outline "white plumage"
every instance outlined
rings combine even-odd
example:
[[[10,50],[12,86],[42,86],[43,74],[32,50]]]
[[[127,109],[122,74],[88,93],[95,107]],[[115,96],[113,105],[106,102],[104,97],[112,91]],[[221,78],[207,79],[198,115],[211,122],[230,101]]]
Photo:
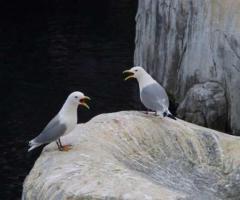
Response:
[[[69,150],[69,145],[63,146],[61,142],[60,137],[66,134],[67,134],[73,130],[77,124],[77,109],[79,105],[82,105],[88,108],[89,108],[87,104],[83,101],[86,99],[91,99],[83,94],[84,93],[78,92],[72,92],[68,97],[63,106],[57,115],[52,119],[38,136],[29,142],[30,147],[28,151],[30,151],[35,148],[43,144],[49,143],[55,141],[56,141],[58,146],[59,150]]]
[[[124,79],[127,80],[130,78],[136,78],[139,84],[140,96],[141,101],[144,105],[147,108],[156,112],[156,114],[162,117],[168,116],[174,119],[177,119],[170,113],[169,108],[169,99],[167,94],[164,88],[147,73],[142,67],[138,66],[134,67],[129,70],[124,71],[124,73],[129,73],[130,75]]]

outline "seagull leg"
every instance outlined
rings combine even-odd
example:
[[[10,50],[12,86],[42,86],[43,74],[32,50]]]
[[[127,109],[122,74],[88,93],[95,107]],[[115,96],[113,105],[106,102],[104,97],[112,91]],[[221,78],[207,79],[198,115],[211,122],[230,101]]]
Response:
[[[69,151],[71,149],[72,145],[62,145],[60,138],[58,139],[61,149],[60,151]]]
[[[164,117],[163,113],[161,112],[155,111],[155,114],[153,115],[160,117],[160,119],[163,119]]]
[[[57,146],[59,151],[62,151],[62,147],[59,142],[59,138],[56,142]]]
[[[148,108],[145,112],[146,115],[148,115],[150,111]]]
[[[149,115],[151,111],[150,109],[145,110],[147,111],[143,111],[144,114]]]

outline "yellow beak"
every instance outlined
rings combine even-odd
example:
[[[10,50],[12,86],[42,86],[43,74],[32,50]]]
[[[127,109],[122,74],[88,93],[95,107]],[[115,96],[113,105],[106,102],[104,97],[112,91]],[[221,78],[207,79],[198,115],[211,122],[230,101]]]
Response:
[[[91,100],[91,98],[87,96],[85,96],[81,99],[80,100],[80,105],[81,105],[87,108],[87,109],[91,109],[90,108],[85,101],[86,100]]]
[[[123,74],[127,73],[131,74],[124,79],[125,81],[131,78],[135,78],[134,75],[134,73],[133,72],[129,70],[125,70],[124,72],[123,70]]]

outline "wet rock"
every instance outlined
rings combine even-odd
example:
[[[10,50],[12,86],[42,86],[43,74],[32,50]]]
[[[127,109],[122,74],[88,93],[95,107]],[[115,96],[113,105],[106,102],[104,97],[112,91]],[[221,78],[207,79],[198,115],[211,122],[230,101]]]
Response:
[[[176,0],[139,0],[138,11],[136,17],[136,32],[135,65],[141,65],[147,69],[167,90],[174,101],[178,104],[182,102],[190,88],[194,87],[195,84],[210,82],[216,82],[220,83],[225,92],[227,102],[228,124],[234,134],[240,134],[240,86],[240,23],[240,11],[240,2],[235,0],[223,0],[219,1],[213,0],[186,0],[182,1]],[[203,124],[202,115],[195,118],[199,119],[198,123]],[[218,110],[216,110],[214,118],[219,116]],[[210,120],[206,124],[213,124]],[[204,108],[204,101],[202,106]]]
[[[60,152],[54,143],[45,147],[30,173],[25,180],[23,189],[22,200],[54,200],[105,199],[117,199],[134,200],[138,199],[167,200],[239,200],[240,182],[239,160],[240,154],[240,138],[205,128],[180,120],[173,120],[169,118],[161,119],[153,115],[147,115],[140,112],[120,112],[116,113],[99,115],[87,123],[79,125],[71,134],[63,138],[63,143],[70,143],[74,145],[72,150],[68,152]]]

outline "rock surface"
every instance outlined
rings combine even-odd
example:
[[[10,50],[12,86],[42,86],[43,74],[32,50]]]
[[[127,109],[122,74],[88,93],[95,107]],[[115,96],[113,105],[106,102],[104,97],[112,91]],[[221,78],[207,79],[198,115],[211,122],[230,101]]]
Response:
[[[54,143],[46,146],[30,173],[25,180],[23,189],[22,200],[78,200],[91,199],[158,200],[239,200],[240,192],[240,171],[239,167],[240,161],[240,138],[228,135],[179,120],[173,120],[169,118],[162,119],[152,115],[147,115],[140,112],[120,112],[116,113],[99,115],[87,123],[79,125],[72,133],[63,138],[63,143],[70,143],[74,145],[72,150],[68,152],[59,152]]]
[[[209,127],[216,129],[222,130],[226,129],[227,125],[227,103],[224,90],[218,83],[214,82],[207,82],[203,84],[196,84],[187,92],[186,96],[177,109],[177,113],[180,118],[184,120],[193,122],[203,126],[207,125]]]
[[[177,105],[182,102],[190,89],[196,84],[210,82],[216,82],[224,89],[225,94],[220,101],[226,101],[227,105],[227,116],[220,122],[225,125],[225,119],[228,119],[228,125],[234,134],[240,134],[240,71],[240,1],[232,0],[140,0],[136,17],[136,37],[135,60],[135,65],[140,65],[146,68],[167,90]],[[205,126],[213,127],[211,122],[206,121]],[[215,118],[219,116],[218,110],[216,110]],[[224,108],[220,115],[226,114]],[[208,108],[204,102],[202,107]],[[199,124],[203,124],[200,118]]]

